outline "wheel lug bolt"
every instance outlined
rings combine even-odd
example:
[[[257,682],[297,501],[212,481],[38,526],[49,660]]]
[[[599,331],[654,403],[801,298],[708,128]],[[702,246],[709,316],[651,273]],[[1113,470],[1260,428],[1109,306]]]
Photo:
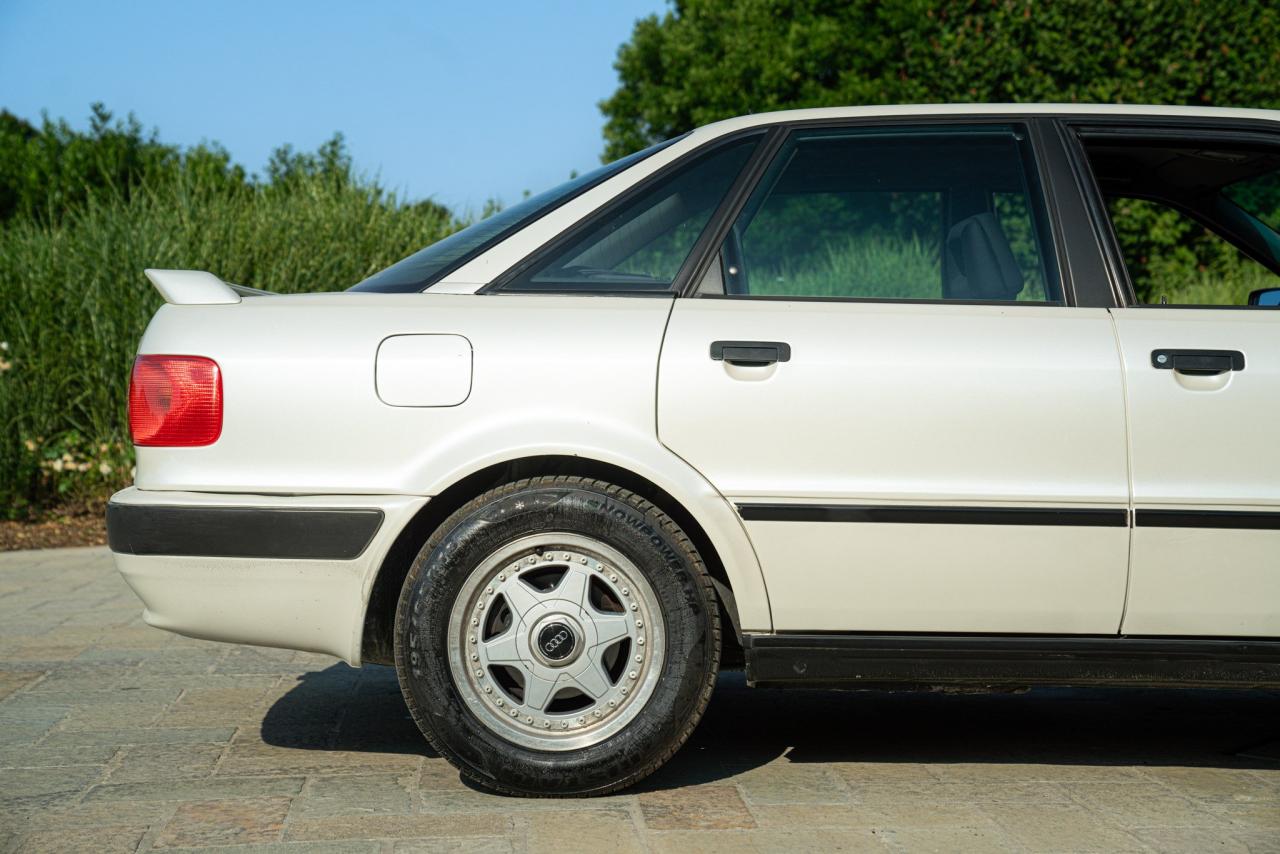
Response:
[[[638,605],[634,602],[630,604],[630,610],[634,611],[638,610]]]
[[[491,595],[495,592],[493,587],[489,587],[486,589],[486,593]]]
[[[518,717],[519,712],[515,709],[511,709],[510,711],[510,715],[514,718]]]
[[[625,686],[620,689],[621,694],[625,696],[629,693],[629,689]]]
[[[623,587],[625,588],[622,588],[621,593],[625,596],[629,596],[629,592],[628,588]]]
[[[531,717],[526,717],[526,723],[531,724],[533,723],[533,718]]]
[[[483,671],[479,669],[478,668],[475,672],[475,673],[478,678],[483,678]]]
[[[594,716],[598,718],[602,716],[602,711],[598,709],[593,712]]]
[[[605,568],[603,564],[596,564],[596,570],[600,572],[604,572]]]
[[[550,721],[545,721],[545,720],[542,722],[543,728],[550,728],[551,724]]]
[[[478,655],[473,653],[471,656],[471,660],[476,661],[478,661]]]
[[[581,558],[580,559],[580,563],[584,565],[588,563],[588,562],[587,558],[583,557]]]
[[[643,628],[643,621],[637,619],[636,624],[636,628],[638,629]]]
[[[476,644],[476,640],[475,636],[470,636],[468,641],[472,644]]]
[[[500,707],[501,707],[505,704],[504,703],[503,699],[500,698],[496,699],[496,705]]]
[[[554,559],[554,555],[551,553],[546,553],[542,555],[543,560],[550,561]]]
[[[611,574],[609,577],[611,581],[615,582],[619,579],[618,578],[615,574]]]
[[[578,718],[577,719],[577,723],[581,725],[585,723],[585,719],[584,717],[580,717]]]
[[[638,674],[637,675],[637,671],[632,670],[634,671],[630,671],[628,675],[630,679],[636,679]]]
[[[637,639],[637,644],[641,646],[643,646],[645,642],[645,638],[641,637]]]
[[[562,721],[561,724],[561,729],[567,729],[569,725],[568,722]]]
[[[611,708],[616,707],[616,701],[614,700],[610,700],[609,699],[608,704]]]
[[[478,626],[478,619],[476,618],[472,618],[471,623],[474,626]]]
[[[567,553],[563,553],[562,556],[562,560],[568,561],[572,557]]]
[[[639,663],[643,661],[643,659],[641,655],[636,655],[634,659],[636,661],[635,662]]]
[[[501,573],[497,576],[499,581],[504,581],[505,579],[505,574]]]
[[[486,694],[491,693],[492,689],[491,687],[486,685],[487,686],[484,686],[483,690]]]

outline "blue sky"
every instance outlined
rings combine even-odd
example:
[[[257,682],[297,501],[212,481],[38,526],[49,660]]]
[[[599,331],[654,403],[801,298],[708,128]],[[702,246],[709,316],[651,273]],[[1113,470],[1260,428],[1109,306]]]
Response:
[[[537,192],[600,163],[603,119],[596,105],[617,87],[613,63],[618,46],[629,38],[635,19],[667,9],[662,0],[601,0],[597,2],[336,2],[268,0],[81,2],[66,0],[0,0],[0,107],[35,121],[43,110],[85,127],[91,101],[101,101],[118,114],[133,111],[147,128],[157,127],[163,141],[184,145],[217,140],[251,171],[261,172],[272,149],[284,143],[311,150],[337,130],[344,133],[357,165],[413,198],[433,197],[451,206],[477,211],[489,196],[516,202],[524,190]]]

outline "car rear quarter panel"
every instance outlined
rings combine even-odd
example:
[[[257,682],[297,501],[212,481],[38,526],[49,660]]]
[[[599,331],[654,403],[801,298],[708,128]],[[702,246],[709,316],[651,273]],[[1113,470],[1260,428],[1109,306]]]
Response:
[[[672,299],[527,295],[343,294],[251,297],[236,305],[162,307],[143,338],[139,352],[201,355],[215,359],[224,371],[224,429],[218,442],[205,448],[138,448],[137,486],[143,490],[290,495],[436,495],[469,474],[497,463],[540,455],[580,456],[619,466],[650,480],[676,498],[700,522],[725,565],[736,597],[743,630],[769,630],[771,623],[759,567],[736,512],[703,477],[658,442],[655,421],[657,361]],[[392,406],[378,399],[374,365],[380,343],[390,336],[415,334],[460,335],[472,343],[474,364],[470,395],[460,405],[432,407]]]

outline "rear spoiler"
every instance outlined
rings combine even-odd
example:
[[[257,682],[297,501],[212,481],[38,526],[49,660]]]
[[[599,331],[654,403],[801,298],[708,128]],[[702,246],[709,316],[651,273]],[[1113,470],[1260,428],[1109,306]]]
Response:
[[[226,283],[211,273],[204,271],[146,269],[145,274],[167,303],[178,305],[201,305],[234,304],[241,302],[242,296],[270,295],[270,292],[245,286]]]

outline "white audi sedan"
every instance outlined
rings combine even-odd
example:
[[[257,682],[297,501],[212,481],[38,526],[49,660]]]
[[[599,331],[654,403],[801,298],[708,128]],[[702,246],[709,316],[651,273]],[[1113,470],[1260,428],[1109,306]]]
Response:
[[[663,765],[697,726],[722,666],[744,666],[750,685],[994,688],[1047,685],[1280,686],[1280,111],[1149,107],[967,105],[820,109],[749,116],[713,124],[639,152],[485,219],[342,292],[284,296],[225,283],[206,271],[146,271],[167,302],[150,322],[133,368],[128,420],[137,452],[136,485],[115,495],[108,510],[110,548],[152,625],[194,637],[328,653],[352,664],[394,664],[408,707],[430,744],[482,787],[523,795],[602,794],[631,784]],[[1264,285],[1221,306],[1138,301],[1116,231],[1143,225],[1125,212],[1157,208],[1232,246]]]

